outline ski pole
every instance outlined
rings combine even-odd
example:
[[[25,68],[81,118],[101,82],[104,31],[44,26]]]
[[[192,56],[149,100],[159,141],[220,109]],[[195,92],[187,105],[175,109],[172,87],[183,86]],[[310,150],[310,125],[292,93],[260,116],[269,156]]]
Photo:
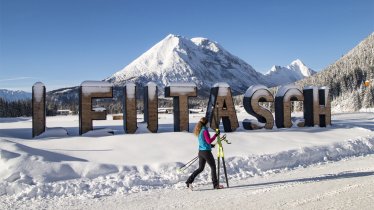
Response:
[[[190,165],[196,161],[198,157],[197,155],[196,157],[195,157],[184,165],[185,166],[180,167],[182,168],[188,165]]]
[[[194,161],[190,162],[192,163],[186,164],[180,168],[176,170],[179,172],[182,172],[192,165],[197,159],[198,158],[192,160]]]
[[[198,158],[198,156],[197,156],[191,160],[178,169],[178,171],[183,171],[193,164]]]

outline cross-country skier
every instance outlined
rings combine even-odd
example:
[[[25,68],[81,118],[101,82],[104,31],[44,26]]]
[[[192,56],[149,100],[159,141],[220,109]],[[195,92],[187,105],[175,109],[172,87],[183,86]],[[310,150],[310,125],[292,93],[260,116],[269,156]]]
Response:
[[[217,135],[219,135],[219,132],[217,133],[211,138],[207,127],[207,119],[203,116],[198,123],[196,125],[194,129],[194,134],[198,137],[199,145],[199,150],[198,154],[199,162],[199,168],[192,173],[186,182],[187,187],[191,189],[192,189],[192,184],[196,176],[203,171],[205,166],[206,162],[208,163],[211,169],[211,175],[214,189],[221,189],[224,187],[221,185],[219,185],[217,178],[216,171],[216,167],[215,160],[211,151],[211,149],[215,145],[211,143],[216,139]]]

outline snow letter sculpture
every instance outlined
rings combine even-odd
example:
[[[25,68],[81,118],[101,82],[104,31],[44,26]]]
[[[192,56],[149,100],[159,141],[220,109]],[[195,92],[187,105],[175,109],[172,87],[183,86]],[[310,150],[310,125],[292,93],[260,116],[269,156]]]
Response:
[[[124,123],[123,121],[124,131],[127,133],[135,133],[137,129],[137,122],[136,101],[136,85],[133,83],[127,83],[124,88],[123,109],[123,117]]]
[[[144,121],[147,122],[147,129],[153,133],[157,133],[158,127],[158,89],[157,85],[153,82],[148,82],[146,86],[144,88]]]
[[[95,81],[83,81],[80,87],[79,94],[80,101],[79,112],[79,134],[81,135],[93,129],[92,120],[106,120],[106,110],[98,109],[93,110],[92,105],[92,100],[99,98],[113,98],[113,91],[112,86],[109,82]]]
[[[189,109],[188,98],[191,97],[196,97],[197,95],[197,89],[196,84],[192,83],[173,83],[168,86],[165,87],[165,97],[173,97],[173,101],[174,123],[174,131],[189,131]]]
[[[219,128],[221,117],[223,124],[225,132],[231,132],[236,130],[239,126],[239,125],[234,105],[232,97],[231,90],[230,86],[226,83],[217,83],[211,88],[210,95],[206,115],[211,128],[214,129]]]
[[[291,107],[292,109],[291,101],[303,101],[304,97],[302,93],[297,87],[293,86],[283,86],[278,89],[275,99],[275,116],[276,126],[279,128],[288,128],[292,127],[291,116]],[[303,123],[300,123],[296,126],[303,127]]]
[[[304,99],[305,97],[304,104],[304,110],[305,126],[315,126],[326,127],[326,125],[331,125],[331,104],[329,98],[329,90],[327,87],[323,87],[319,89],[316,88],[318,87],[307,87],[303,89]]]
[[[43,83],[39,82],[38,82],[33,85],[32,90],[32,137],[35,137],[45,132],[46,128],[46,108],[45,104],[46,96],[46,89]]]
[[[260,129],[264,127],[267,129],[272,129],[274,124],[274,120],[271,111],[259,105],[259,102],[273,102],[274,100],[272,93],[270,92],[268,88],[262,85],[251,85],[247,90],[244,96],[243,101],[243,105],[247,113],[257,118],[258,122],[253,121],[245,119],[243,122],[244,129],[251,130]]]

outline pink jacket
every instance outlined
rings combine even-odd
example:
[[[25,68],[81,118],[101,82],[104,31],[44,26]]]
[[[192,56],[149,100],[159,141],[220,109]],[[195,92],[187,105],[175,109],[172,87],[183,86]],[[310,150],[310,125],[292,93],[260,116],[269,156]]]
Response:
[[[208,131],[209,130],[204,130],[204,134],[203,132],[204,136],[204,138],[207,143],[210,144],[216,139],[217,135],[218,134],[213,134],[215,135],[211,138],[210,139],[210,135]]]

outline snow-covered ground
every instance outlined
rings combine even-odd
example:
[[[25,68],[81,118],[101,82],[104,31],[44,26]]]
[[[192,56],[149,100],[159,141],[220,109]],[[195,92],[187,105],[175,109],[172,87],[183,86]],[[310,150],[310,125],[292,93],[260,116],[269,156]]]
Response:
[[[297,207],[323,208],[328,207],[327,199],[334,199],[335,207],[347,208],[351,205],[368,209],[373,200],[374,149],[374,113],[333,114],[332,126],[325,128],[316,127],[247,131],[241,127],[235,132],[226,134],[232,145],[224,144],[226,162],[231,188],[220,191],[205,191],[211,188],[209,167],[193,182],[197,192],[186,192],[184,182],[197,165],[193,165],[184,172],[177,172],[178,168],[197,155],[197,141],[191,132],[173,132],[172,115],[166,114],[159,114],[159,133],[153,134],[148,132],[141,116],[138,116],[138,129],[136,134],[123,134],[122,121],[108,120],[94,122],[95,128],[108,128],[114,130],[114,135],[99,136],[95,135],[78,136],[78,116],[47,117],[47,127],[64,127],[70,135],[63,137],[64,133],[59,131],[59,137],[31,138],[31,122],[29,118],[8,118],[0,119],[0,197],[1,209],[28,208],[64,208],[102,208],[107,205],[112,208],[130,209],[145,208],[216,208],[223,209],[232,206],[239,209],[246,207],[282,208]],[[204,114],[191,114],[190,119],[190,131],[200,118]],[[238,116],[240,123],[249,116],[239,112]]]
[[[0,200],[0,205],[15,209],[95,209],[195,209],[318,209],[354,209],[367,210],[372,209],[374,201],[374,154],[363,157],[357,157],[346,159],[336,162],[328,162],[316,164],[306,167],[299,167],[292,170],[283,170],[278,173],[272,173],[234,181],[230,180],[230,187],[222,190],[211,190],[209,185],[203,186],[193,191],[182,189],[158,189],[135,193],[118,193],[108,196],[93,198],[79,196],[59,197],[44,199],[22,200],[11,203],[7,200]]]

